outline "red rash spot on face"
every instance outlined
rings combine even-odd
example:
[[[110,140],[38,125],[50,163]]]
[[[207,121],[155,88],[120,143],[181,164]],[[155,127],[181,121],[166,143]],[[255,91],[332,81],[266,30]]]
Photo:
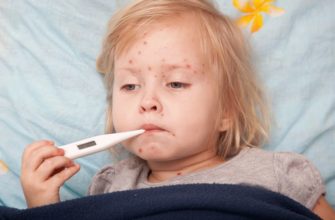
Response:
[[[139,150],[139,153],[143,153],[141,152],[143,151],[141,147]]]
[[[163,62],[165,62],[165,59],[160,60]]]
[[[134,62],[131,60],[129,60],[129,64],[132,64]]]
[[[144,41],[143,44],[146,45],[147,43],[147,41]]]
[[[191,65],[189,64],[186,65],[187,68],[191,68]]]
[[[164,115],[162,112],[161,116],[163,117]]]
[[[157,78],[157,75],[154,75],[155,78]]]
[[[150,72],[152,68],[149,66],[148,69]]]
[[[195,74],[198,72],[195,70],[192,72]]]
[[[173,70],[177,67],[173,65],[168,69]]]
[[[141,53],[141,51],[138,51],[138,55],[142,54]]]
[[[177,175],[180,176],[181,174],[181,172],[178,172]]]

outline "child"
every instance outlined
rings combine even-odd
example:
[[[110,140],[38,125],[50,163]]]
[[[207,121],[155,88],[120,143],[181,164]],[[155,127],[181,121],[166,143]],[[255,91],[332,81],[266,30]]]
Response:
[[[267,136],[268,124],[267,108],[261,90],[251,66],[247,48],[240,30],[209,1],[202,0],[139,0],[118,13],[112,18],[97,65],[99,71],[105,74],[109,105],[107,125],[107,133],[141,129],[146,129],[145,133],[124,142],[123,145],[133,156],[114,165],[105,167],[94,178],[89,190],[90,195],[116,191],[176,184],[199,183],[243,183],[264,187],[292,198],[326,219],[334,217],[334,212],[324,198],[325,189],[318,171],[302,156],[292,153],[280,153],[266,152],[257,148]],[[24,152],[21,179],[28,206],[33,207],[58,202],[60,186],[79,170],[79,166],[63,156],[65,152],[55,147],[51,141],[39,141],[30,145]]]

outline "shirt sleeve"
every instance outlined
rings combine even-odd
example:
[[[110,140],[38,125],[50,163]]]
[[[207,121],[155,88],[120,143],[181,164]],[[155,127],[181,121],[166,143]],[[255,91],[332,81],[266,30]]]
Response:
[[[274,170],[279,183],[278,186],[279,193],[281,193],[295,200],[310,209],[313,209],[317,201],[321,195],[325,194],[325,187],[322,180],[320,173],[312,163],[302,155],[295,153],[276,153],[274,157]]]
[[[109,189],[112,183],[113,175],[114,177],[115,173],[113,166],[107,166],[102,169],[94,176],[92,181],[89,187],[87,194],[89,195],[93,195],[102,194],[108,192]]]

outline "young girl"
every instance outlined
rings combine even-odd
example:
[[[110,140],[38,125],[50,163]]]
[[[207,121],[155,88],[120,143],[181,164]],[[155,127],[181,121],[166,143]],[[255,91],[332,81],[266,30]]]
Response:
[[[267,136],[268,124],[267,108],[261,90],[251,66],[247,48],[240,30],[209,1],[202,0],[138,0],[118,13],[111,19],[103,48],[97,62],[98,70],[105,74],[109,105],[107,125],[107,133],[141,129],[146,129],[145,133],[124,142],[123,147],[133,154],[129,158],[118,163],[104,168],[95,176],[89,190],[90,195],[116,191],[167,185],[195,183],[217,183],[246,184],[260,186],[285,195],[299,202],[325,219],[335,218],[333,210],[324,198],[325,190],[319,173],[311,163],[298,154],[266,152],[257,148]],[[21,180],[28,206],[32,207],[59,202],[59,188],[79,170],[79,166],[64,156],[64,152],[56,147],[49,141],[38,141],[27,147],[23,156]]]

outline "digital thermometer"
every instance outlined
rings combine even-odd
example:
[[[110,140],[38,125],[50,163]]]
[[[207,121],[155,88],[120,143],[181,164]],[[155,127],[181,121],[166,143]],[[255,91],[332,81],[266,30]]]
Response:
[[[65,153],[65,156],[71,159],[75,159],[81,157],[98,152],[105,150],[123,141],[136,136],[145,132],[145,130],[141,129],[142,130],[138,130],[109,134],[101,135],[85,139],[65,145],[58,147],[64,149]]]

